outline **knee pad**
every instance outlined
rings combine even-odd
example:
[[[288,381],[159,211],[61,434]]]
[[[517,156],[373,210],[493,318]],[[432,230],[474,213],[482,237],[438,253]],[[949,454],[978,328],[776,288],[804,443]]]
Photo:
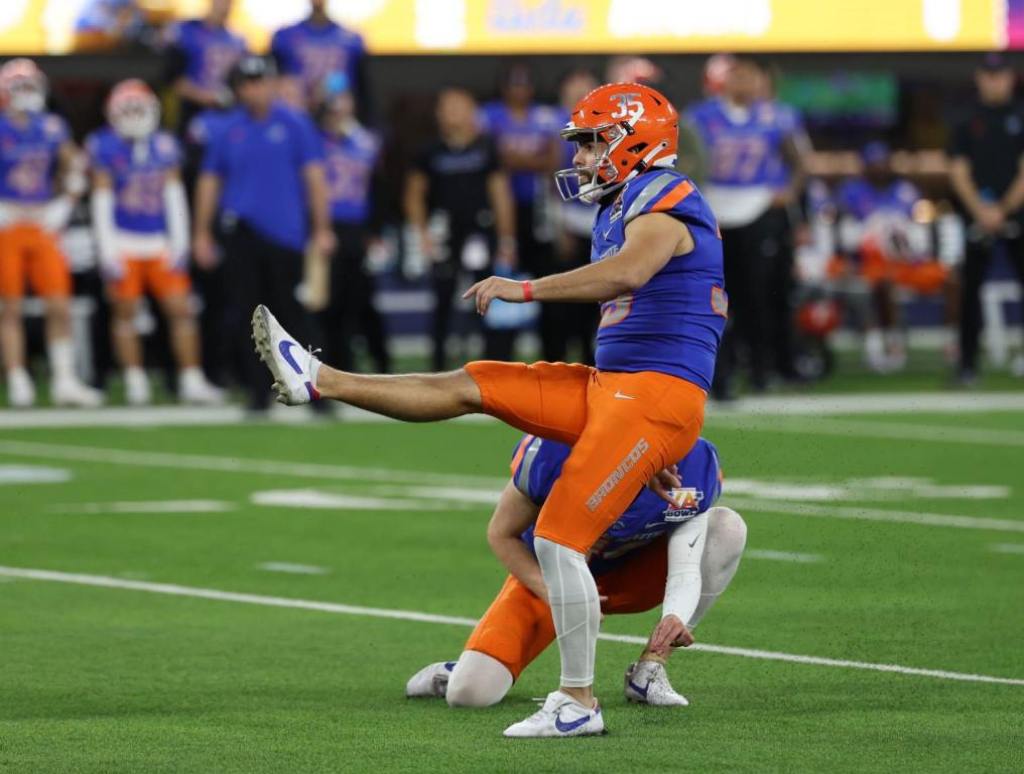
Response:
[[[486,654],[477,651],[467,650],[462,653],[449,678],[446,694],[446,702],[453,707],[468,707],[477,708],[490,706],[501,701],[507,693],[513,682],[512,674],[501,662]]]

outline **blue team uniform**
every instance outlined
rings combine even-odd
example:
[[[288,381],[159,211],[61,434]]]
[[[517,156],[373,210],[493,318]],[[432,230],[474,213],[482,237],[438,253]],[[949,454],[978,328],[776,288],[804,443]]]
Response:
[[[297,251],[304,250],[308,234],[308,210],[303,169],[308,163],[323,162],[323,149],[320,135],[308,117],[280,103],[275,103],[263,119],[257,119],[244,110],[233,111],[225,117],[225,122],[211,139],[203,159],[202,171],[217,174],[223,181],[221,211],[226,218],[239,220],[270,241]]]
[[[157,234],[166,231],[164,189],[168,173],[181,165],[181,149],[176,139],[167,132],[156,132],[140,144],[121,136],[109,126],[95,132],[87,138],[86,147],[93,168],[108,173],[112,178],[115,197],[114,219],[118,229],[139,234]]]
[[[910,219],[914,203],[920,199],[920,193],[912,183],[904,180],[896,180],[883,188],[877,188],[862,178],[855,178],[845,182],[840,188],[837,194],[838,203],[841,210],[860,220],[865,220],[873,214],[882,211],[899,214]]]
[[[329,133],[323,134],[326,175],[330,199],[332,221],[353,224],[363,224],[369,219],[371,212],[371,186],[373,174],[380,152],[380,139],[372,132],[360,127],[349,134],[340,136]]]
[[[307,89],[316,86],[332,73],[345,72],[351,85],[358,82],[357,72],[359,60],[365,55],[365,46],[362,36],[333,22],[323,25],[314,25],[308,19],[298,23],[278,30],[272,38],[271,53],[277,61],[282,74],[298,77]]]
[[[678,464],[682,488],[676,491],[682,501],[678,507],[671,506],[649,489],[643,489],[626,510],[602,537],[607,541],[598,554],[591,558],[590,569],[595,576],[611,568],[617,559],[629,552],[671,532],[675,527],[712,507],[720,495],[722,478],[716,447],[702,437]],[[550,493],[572,449],[568,445],[534,436],[525,436],[517,445],[513,458],[512,478],[515,487],[537,505],[542,505]],[[522,533],[522,539],[533,549],[533,526]]]
[[[245,41],[238,35],[223,27],[211,27],[199,18],[176,23],[170,26],[167,33],[167,44],[181,51],[184,57],[185,69],[183,74],[191,81],[203,88],[213,90],[224,88],[228,73],[237,60],[247,52]]]
[[[226,126],[236,119],[236,114],[244,109],[237,107],[230,109],[206,109],[195,115],[189,122],[186,128],[185,139],[188,144],[203,147],[209,145],[212,141]]]
[[[648,213],[663,212],[682,221],[688,228],[696,245],[691,253],[674,257],[640,289],[603,304],[596,344],[596,365],[599,370],[625,372],[654,371],[680,377],[706,390],[710,389],[718,346],[725,326],[728,304],[725,292],[721,240],[716,220],[694,184],[685,175],[670,169],[656,168],[629,181],[611,201],[603,203],[594,224],[591,263],[618,253],[625,241],[625,227],[635,218]]]
[[[759,101],[750,106],[744,119],[738,122],[730,115],[722,99],[714,98],[700,103],[687,111],[686,118],[696,130],[709,153],[709,169],[707,182],[719,186],[766,186],[776,188],[784,187],[790,177],[781,151],[786,138],[803,130],[800,115],[793,108],[770,101]]]
[[[67,125],[63,119],[51,113],[42,113],[29,116],[24,126],[16,124],[4,115],[0,115],[0,200],[29,204],[39,204],[50,200],[54,195],[53,180],[60,148],[71,137]]]
[[[517,118],[502,101],[483,105],[480,115],[483,128],[493,136],[499,149],[534,155],[540,155],[545,153],[565,122],[557,110],[550,107],[535,105],[528,108],[525,117]],[[531,172],[515,172],[510,175],[510,184],[517,204],[530,204],[535,200],[540,185],[547,177]]]

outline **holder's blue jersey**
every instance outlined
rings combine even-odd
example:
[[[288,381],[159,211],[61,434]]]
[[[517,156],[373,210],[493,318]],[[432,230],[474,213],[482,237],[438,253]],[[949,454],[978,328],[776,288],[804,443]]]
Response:
[[[282,74],[298,77],[306,88],[313,88],[334,72],[343,72],[347,75],[349,84],[356,84],[357,61],[365,54],[365,45],[362,36],[333,22],[323,25],[312,24],[308,19],[279,30],[274,34],[271,44],[271,52],[279,64]]]
[[[709,170],[707,182],[718,186],[753,186],[782,187],[789,181],[782,148],[786,138],[802,130],[799,114],[791,107],[770,101],[755,102],[745,112],[742,118],[737,117],[720,98],[714,98],[700,103],[687,111],[686,118],[696,129],[709,153]]]
[[[111,175],[115,197],[115,222],[118,229],[141,234],[163,233],[166,228],[164,198],[164,190],[168,172],[177,168],[181,162],[181,152],[177,140],[167,132],[157,132],[138,143],[122,137],[108,126],[95,132],[87,138],[86,145],[92,168]]]
[[[722,478],[716,448],[710,441],[700,438],[692,449],[678,464],[681,488],[673,491],[680,505],[672,507],[651,490],[644,488],[620,517],[604,534],[598,542],[604,546],[590,559],[592,573],[600,574],[613,560],[670,532],[677,526],[712,507],[720,495]],[[512,459],[512,479],[515,486],[535,504],[542,505],[550,493],[571,450],[569,445],[528,435],[518,443]],[[534,526],[522,532],[522,539],[533,549]]]
[[[596,351],[596,364],[599,370],[625,372],[654,371],[680,377],[706,390],[710,389],[717,351],[726,322],[729,303],[725,292],[721,237],[714,215],[689,177],[671,169],[655,168],[628,182],[612,200],[603,204],[594,223],[591,263],[616,254],[625,242],[625,228],[633,219],[648,213],[665,213],[682,221],[689,229],[695,248],[688,254],[673,257],[642,288],[602,304]]]
[[[347,135],[339,136],[329,133],[323,133],[325,160],[325,170],[328,187],[332,221],[363,225],[369,218],[371,207],[370,193],[373,174],[380,152],[381,142],[374,133],[360,127]]]
[[[12,201],[24,204],[38,204],[50,200],[54,194],[53,179],[61,146],[70,139],[70,133],[64,120],[56,115],[48,113],[31,114],[24,126],[17,124],[4,115],[0,115],[0,200]]]
[[[201,19],[191,19],[172,24],[167,30],[166,37],[168,45],[181,51],[185,61],[184,75],[191,81],[206,89],[217,90],[225,87],[229,72],[239,58],[248,51],[243,38],[224,27],[211,27]]]
[[[862,178],[855,178],[845,182],[840,188],[837,194],[839,206],[842,210],[859,220],[865,220],[874,213],[883,211],[910,217],[915,203],[920,197],[918,190],[911,182],[903,180],[896,180],[883,188],[877,188]]]

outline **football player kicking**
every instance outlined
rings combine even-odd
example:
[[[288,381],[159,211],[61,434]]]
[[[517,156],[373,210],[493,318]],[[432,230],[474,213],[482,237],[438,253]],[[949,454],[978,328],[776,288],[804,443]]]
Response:
[[[345,373],[328,367],[299,345],[261,304],[255,311],[252,325],[258,353],[271,370],[280,402],[294,405],[325,397],[406,421],[434,421],[472,413],[487,413],[526,433],[573,447],[537,516],[533,545],[547,592],[561,658],[561,683],[537,713],[505,730],[507,736],[560,737],[603,733],[605,721],[593,693],[593,671],[600,614],[599,592],[585,560],[593,547],[651,480],[660,490],[681,485],[669,468],[688,453],[698,438],[727,310],[717,221],[691,181],[673,169],[678,143],[678,115],[663,94],[640,84],[609,84],[592,91],[577,104],[561,136],[578,144],[573,167],[555,174],[564,197],[598,202],[590,265],[524,283],[494,276],[477,283],[466,292],[482,315],[495,298],[511,302],[604,302],[596,349],[596,368],[562,363],[473,362],[452,373],[386,376]],[[567,727],[560,719],[571,713],[577,719]]]
[[[682,486],[671,492],[675,504],[668,505],[655,493],[644,489],[611,528],[593,546],[587,561],[602,600],[602,611],[608,615],[641,612],[662,604],[663,613],[639,659],[627,667],[624,682],[626,700],[657,706],[687,706],[687,699],[672,689],[664,665],[673,648],[693,644],[692,630],[734,577],[746,540],[746,524],[734,510],[714,505],[720,493],[721,473],[714,445],[701,438],[677,467]],[[458,660],[431,664],[415,674],[406,685],[407,697],[445,697],[450,706],[483,707],[499,703],[526,667],[555,639],[556,634],[541,569],[533,552],[533,526],[572,449],[564,444],[526,435],[518,445],[512,460],[512,477],[502,494],[487,531],[491,548],[511,573],[499,594],[469,638]],[[558,721],[565,728],[581,717],[566,710]]]
[[[142,349],[134,323],[142,293],[149,292],[157,299],[168,320],[172,347],[179,367],[178,391],[181,402],[202,405],[218,405],[225,401],[221,390],[208,383],[200,367],[200,347],[195,315],[189,302],[188,245],[189,224],[186,196],[180,176],[181,151],[175,137],[158,130],[160,117],[159,100],[142,80],[132,79],[120,82],[112,91],[105,108],[109,125],[91,135],[86,142],[93,175],[92,217],[102,270],[113,306],[112,337],[118,359],[124,371],[126,401],[133,405],[149,404],[152,392],[143,365]]]

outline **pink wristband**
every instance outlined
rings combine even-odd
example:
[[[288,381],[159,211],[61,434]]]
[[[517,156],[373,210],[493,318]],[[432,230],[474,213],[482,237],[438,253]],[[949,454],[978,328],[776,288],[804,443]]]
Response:
[[[525,302],[531,302],[533,299],[533,291],[531,282],[528,280],[521,282],[522,286],[524,299]]]

